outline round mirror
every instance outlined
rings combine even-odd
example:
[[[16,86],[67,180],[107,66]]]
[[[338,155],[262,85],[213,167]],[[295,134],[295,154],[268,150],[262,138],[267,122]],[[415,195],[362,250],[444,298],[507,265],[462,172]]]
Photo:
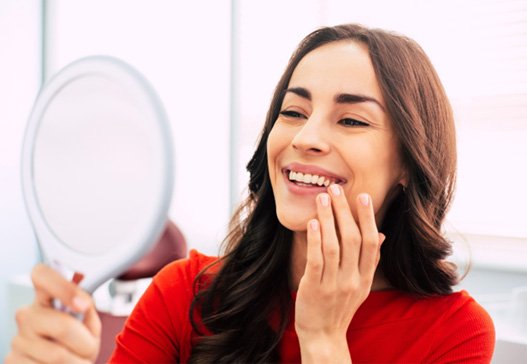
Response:
[[[165,225],[171,198],[173,179],[171,133],[162,104],[153,89],[141,75],[129,65],[115,58],[96,56],[79,60],[65,67],[44,86],[35,103],[28,123],[24,143],[22,167],[23,190],[27,208],[45,261],[56,266],[81,273],[86,277],[80,285],[92,292],[99,284],[123,271],[145,253],[160,235]]]

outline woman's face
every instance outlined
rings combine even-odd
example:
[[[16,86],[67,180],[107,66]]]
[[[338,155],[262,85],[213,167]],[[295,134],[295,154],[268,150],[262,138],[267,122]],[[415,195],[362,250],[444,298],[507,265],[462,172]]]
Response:
[[[326,190],[328,184],[337,183],[341,185],[348,199],[353,215],[357,218],[355,203],[358,194],[366,192],[371,195],[378,225],[390,200],[394,196],[396,184],[405,184],[405,176],[397,141],[389,116],[385,111],[385,105],[367,48],[361,43],[350,41],[339,41],[324,45],[307,54],[300,62],[293,73],[281,107],[281,111],[269,135],[267,146],[269,174],[275,198],[278,219],[287,228],[294,231],[305,231],[309,220],[316,217],[315,197]]]

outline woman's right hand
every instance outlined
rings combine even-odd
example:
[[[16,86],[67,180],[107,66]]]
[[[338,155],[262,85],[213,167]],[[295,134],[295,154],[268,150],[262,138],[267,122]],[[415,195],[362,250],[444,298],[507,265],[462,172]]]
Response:
[[[101,331],[101,324],[91,297],[74,283],[67,280],[54,270],[43,264],[38,264],[33,268],[31,276],[35,290],[35,298],[33,303],[18,310],[16,316],[18,331],[11,344],[11,349],[5,360],[5,364],[18,363],[89,363],[95,361],[99,350]],[[58,299],[73,312],[83,314],[83,322],[67,313],[59,311],[53,308],[53,299]]]

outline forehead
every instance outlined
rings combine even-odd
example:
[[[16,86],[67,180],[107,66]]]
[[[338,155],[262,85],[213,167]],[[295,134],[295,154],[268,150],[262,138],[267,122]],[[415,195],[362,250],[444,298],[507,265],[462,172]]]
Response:
[[[359,42],[348,40],[332,42],[324,45],[308,53],[299,63],[293,72],[288,87],[305,87],[316,97],[317,93],[321,96],[325,93],[330,93],[332,98],[334,94],[343,93],[357,93],[367,95],[375,98],[384,104],[378,80],[373,67],[367,46]]]

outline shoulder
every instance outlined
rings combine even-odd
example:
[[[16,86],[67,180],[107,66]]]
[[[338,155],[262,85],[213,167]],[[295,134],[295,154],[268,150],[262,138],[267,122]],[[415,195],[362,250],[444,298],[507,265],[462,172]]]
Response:
[[[405,319],[430,317],[432,320],[440,317],[444,319],[451,316],[462,315],[468,313],[472,316],[477,317],[485,321],[488,316],[485,310],[465,291],[455,292],[450,294],[427,297],[420,297],[404,292],[396,290],[381,291],[371,292],[366,300],[359,310],[363,316],[368,316],[368,324],[373,318],[370,316],[374,313],[378,320],[383,322],[387,321]]]
[[[219,259],[207,256],[192,250],[187,258],[178,260],[171,263],[158,272],[129,317],[123,330],[116,339],[116,349],[110,361],[115,362],[161,362],[186,361],[190,355],[191,347],[192,328],[189,318],[190,307],[194,294],[194,281],[199,272]]]
[[[493,322],[490,316],[484,308],[465,291],[461,291],[452,294],[430,300],[437,309],[441,310],[441,317],[438,321],[435,333],[436,338],[433,352],[437,355],[436,361],[452,361],[461,359],[469,359],[473,362],[490,362],[494,350],[495,340],[495,331]]]
[[[208,256],[201,253],[195,250],[190,250],[188,258],[180,259],[168,264],[160,271],[156,275],[153,279],[153,284],[157,286],[163,290],[168,289],[190,289],[197,275],[204,269],[218,261],[218,257]]]
[[[455,362],[488,363],[492,356],[495,343],[494,325],[486,310],[480,305],[465,291],[423,298],[399,291],[386,291],[372,292],[353,318],[349,334],[356,338],[359,334],[375,343],[383,338],[386,361],[429,362]],[[372,357],[364,361],[376,361]],[[356,349],[357,354],[361,351]]]
[[[473,329],[475,328],[493,330],[494,328],[492,320],[486,310],[472,297],[468,294],[465,290],[458,292],[425,300],[424,303],[433,306],[429,308],[439,309],[442,317],[441,323],[446,324],[460,327],[461,326]]]
[[[444,340],[443,345],[447,342],[453,342],[459,339],[476,338],[490,342],[494,340],[494,327],[492,319],[485,309],[466,291],[462,290],[451,294],[420,298],[415,297],[405,294],[400,294],[400,299],[395,300],[395,306],[409,316],[416,318],[435,332],[436,342],[439,345],[440,340]]]
[[[144,299],[148,298],[152,301],[156,300],[162,304],[174,321],[181,322],[186,319],[193,299],[197,290],[203,287],[202,283],[206,282],[212,278],[217,269],[218,257],[213,257],[202,254],[195,250],[191,250],[188,258],[181,259],[168,264],[159,272],[154,277],[149,289],[150,295],[145,294]],[[201,272],[207,270],[200,280],[200,287],[196,287],[195,282],[196,278]],[[209,265],[211,269],[208,269]]]
[[[392,291],[376,292],[372,292],[365,302],[364,310],[368,313],[377,313],[380,311],[386,314],[382,318],[384,321],[393,319],[397,320],[404,319],[419,318],[423,321],[437,321],[442,323],[446,320],[453,320],[457,322],[458,320],[474,322],[486,327],[492,327],[492,321],[484,308],[480,305],[465,291],[455,292],[450,294],[427,297],[417,297],[413,295],[394,290]]]

